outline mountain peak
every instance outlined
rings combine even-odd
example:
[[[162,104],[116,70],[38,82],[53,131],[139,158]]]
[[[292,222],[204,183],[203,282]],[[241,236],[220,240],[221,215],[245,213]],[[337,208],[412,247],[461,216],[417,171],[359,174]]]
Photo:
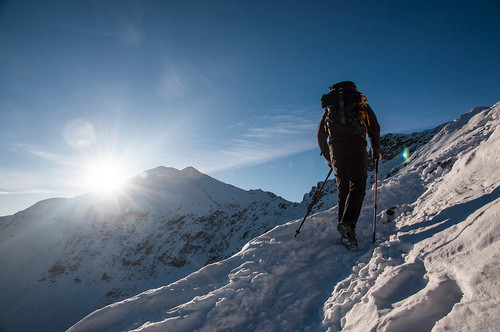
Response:
[[[182,175],[187,178],[200,178],[204,176],[205,174],[199,171],[195,168],[191,166],[187,166],[189,167],[184,168],[181,172]]]
[[[198,179],[206,175],[199,171],[195,167],[189,166],[181,170],[171,167],[162,166],[158,166],[158,167],[148,170],[140,174],[139,178],[154,178],[177,179],[181,178],[184,179]]]

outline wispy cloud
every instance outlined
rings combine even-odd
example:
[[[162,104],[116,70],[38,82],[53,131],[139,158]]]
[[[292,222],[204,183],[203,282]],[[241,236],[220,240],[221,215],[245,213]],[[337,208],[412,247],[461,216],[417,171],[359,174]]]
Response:
[[[53,195],[56,194],[65,194],[63,193],[50,190],[38,189],[17,190],[4,190],[0,189],[0,195],[27,195],[36,194],[34,195],[43,194]]]
[[[136,26],[134,25],[130,25],[122,29],[121,34],[121,39],[126,45],[133,46],[140,46],[142,42],[143,38],[141,30]]]
[[[265,116],[251,115],[239,119],[222,133],[211,138],[193,135],[192,131],[187,131],[188,139],[179,132],[180,137],[154,143],[149,139],[143,143],[147,146],[152,146],[156,148],[134,150],[135,157],[130,159],[130,150],[125,160],[129,163],[137,159],[142,161],[137,173],[160,164],[180,168],[190,165],[194,166],[205,172],[212,172],[260,164],[316,148],[315,136],[317,125],[322,113],[314,107],[295,108],[287,107],[280,110],[269,110]],[[16,169],[0,170],[0,195],[28,193],[37,193],[74,192],[83,189],[79,186],[84,164],[90,161],[91,156],[83,153],[79,150],[69,151],[65,149],[59,150],[54,147],[49,147],[33,144],[17,144],[14,149],[18,152],[38,158],[38,162],[44,162],[44,169],[29,170]],[[133,146],[142,146],[141,143]]]
[[[209,155],[204,152],[207,167],[206,171],[215,171],[258,164],[303,152],[315,148],[317,124],[321,115],[308,108],[294,110],[282,110],[277,114],[251,118],[241,122],[236,126],[240,133],[221,147],[218,151],[214,151]]]
[[[8,168],[0,168],[0,195],[11,195],[34,194],[56,194],[61,193],[61,190],[56,188],[60,187],[66,180],[49,173],[49,174],[38,172],[33,170],[29,170]]]
[[[54,162],[60,164],[66,165],[70,165],[74,164],[74,160],[72,157],[62,154],[60,154],[46,150],[46,149],[40,146],[25,144],[17,144],[13,149],[14,151],[21,152],[33,155],[48,161]]]
[[[165,98],[170,99],[181,97],[190,91],[196,91],[195,86],[203,85],[207,86],[211,85],[210,80],[195,66],[186,61],[182,62],[178,62],[170,61],[165,67],[159,79],[158,93]]]
[[[295,114],[268,116],[264,116],[255,120],[256,124],[249,127],[247,132],[242,134],[242,136],[247,138],[272,140],[275,139],[281,139],[285,137],[296,138],[302,135],[308,135],[316,126],[316,119],[307,114],[302,114],[295,110]]]

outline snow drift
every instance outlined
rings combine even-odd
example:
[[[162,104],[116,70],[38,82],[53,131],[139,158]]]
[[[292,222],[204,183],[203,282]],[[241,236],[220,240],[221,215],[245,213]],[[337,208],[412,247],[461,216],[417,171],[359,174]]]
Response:
[[[308,219],[297,239],[292,238],[300,220],[295,220],[279,226],[252,240],[238,253],[223,261],[210,264],[182,279],[163,287],[151,290],[93,312],[72,327],[69,331],[298,331],[496,331],[500,329],[500,311],[498,291],[500,287],[500,198],[500,103],[492,107],[475,109],[438,129],[429,142],[413,150],[409,161],[403,164],[397,156],[381,165],[380,173],[388,176],[378,184],[379,205],[377,243],[371,243],[371,232],[373,189],[367,192],[364,208],[357,226],[359,250],[352,253],[343,247],[333,224],[336,219],[336,208],[315,214]]]

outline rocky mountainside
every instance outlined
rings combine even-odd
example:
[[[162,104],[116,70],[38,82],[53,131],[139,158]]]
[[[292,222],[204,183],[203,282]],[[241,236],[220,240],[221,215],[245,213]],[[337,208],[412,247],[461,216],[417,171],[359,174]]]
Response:
[[[0,304],[4,309],[0,314],[0,332],[5,325],[10,329],[26,330],[33,326],[42,326],[51,331],[66,328],[83,316],[102,306],[177,280],[210,263],[222,260],[239,251],[248,241],[285,222],[303,217],[320,183],[308,192],[300,204],[287,201],[271,193],[258,190],[246,191],[216,180],[190,167],[180,171],[172,168],[158,167],[131,179],[120,193],[112,195],[88,194],[70,199],[57,198],[44,201],[14,215],[0,218]],[[429,141],[439,128],[414,134],[389,134],[382,137],[384,156],[393,158],[382,163],[380,169],[384,177],[390,176],[391,170],[404,166],[404,160],[397,157],[404,147],[415,149]],[[333,176],[324,187],[322,197],[314,207],[313,213],[325,210],[335,205],[337,190]],[[371,187],[375,177],[371,170],[367,187]],[[64,316],[57,314],[64,311]]]

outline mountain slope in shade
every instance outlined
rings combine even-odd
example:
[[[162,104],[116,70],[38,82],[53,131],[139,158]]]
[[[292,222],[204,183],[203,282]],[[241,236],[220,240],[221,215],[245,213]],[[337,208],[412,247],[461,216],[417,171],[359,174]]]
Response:
[[[301,211],[299,204],[289,202],[273,194],[259,190],[246,191],[218,181],[190,167],[180,171],[172,168],[158,167],[131,180],[120,194],[110,197],[90,194],[70,199],[53,199],[40,202],[32,207],[13,216],[0,218],[0,263],[2,271],[0,275],[1,297],[0,327],[10,330],[29,330],[34,326],[46,326],[42,330],[62,330],[81,317],[100,307],[143,291],[178,279],[210,263],[230,256],[240,249],[244,243],[291,218],[296,218]]]
[[[500,309],[497,291],[500,284],[500,225],[498,221],[500,214],[500,103],[488,109],[474,110],[443,126],[428,143],[416,149],[406,166],[379,183],[379,205],[377,243],[371,244],[372,206],[365,204],[358,225],[359,251],[349,252],[340,243],[340,238],[332,224],[337,208],[315,214],[308,221],[307,228],[294,240],[293,235],[300,219],[281,225],[252,240],[238,253],[223,261],[211,264],[172,284],[148,291],[96,311],[73,326],[70,331],[252,331],[376,331],[423,331],[436,330],[497,331],[500,327]],[[373,201],[373,189],[367,192],[366,202]],[[394,166],[386,163],[384,173]]]

